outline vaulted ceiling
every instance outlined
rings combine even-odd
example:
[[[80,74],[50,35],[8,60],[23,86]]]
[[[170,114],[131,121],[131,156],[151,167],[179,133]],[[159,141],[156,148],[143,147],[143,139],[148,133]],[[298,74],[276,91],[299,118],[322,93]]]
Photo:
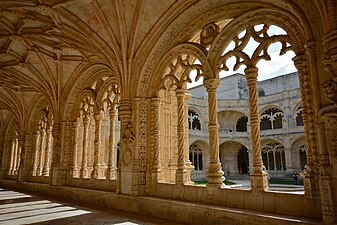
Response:
[[[70,92],[70,90],[81,76],[84,69],[97,64],[96,70],[104,69],[106,73],[110,73],[126,89],[130,88],[130,82],[135,73],[141,73],[133,65],[141,65],[149,55],[159,37],[170,30],[164,30],[174,22],[176,26],[180,25],[179,31],[172,35],[179,36],[176,40],[196,39],[199,30],[195,30],[195,27],[201,28],[209,20],[219,21],[220,16],[227,20],[259,6],[256,2],[247,1],[245,5],[241,5],[239,0],[214,1],[214,6],[230,2],[234,4],[230,7],[224,6],[223,9],[212,6],[212,1],[187,0],[167,0],[163,1],[153,0],[24,0],[17,1],[8,0],[0,0],[0,112],[6,109],[11,111],[20,124],[23,120],[29,108],[42,95],[54,108],[57,113],[61,104]],[[184,24],[180,24],[178,18],[192,7],[196,7],[194,11],[189,12],[189,18],[185,18]],[[263,4],[278,4],[286,6],[285,1],[270,1],[258,0]],[[210,9],[204,19],[197,14],[205,14],[207,6]],[[199,26],[187,26],[187,19],[194,25],[201,21]],[[182,27],[186,32],[181,32]],[[224,9],[229,10],[225,14]],[[223,26],[227,22],[222,22]]]

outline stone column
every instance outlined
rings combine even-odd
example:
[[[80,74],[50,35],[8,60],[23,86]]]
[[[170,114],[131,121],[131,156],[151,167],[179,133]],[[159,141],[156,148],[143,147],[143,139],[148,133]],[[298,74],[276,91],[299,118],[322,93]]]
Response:
[[[51,126],[49,126],[49,128],[47,130],[46,144],[45,151],[44,160],[44,164],[42,174],[44,176],[49,176],[50,164],[50,155],[51,149],[52,135],[52,131],[53,127]]]
[[[186,168],[185,161],[186,154],[185,151],[186,145],[185,128],[187,124],[186,118],[187,118],[184,101],[185,103],[185,98],[186,90],[182,88],[177,88],[179,89],[176,89],[177,104],[178,108],[177,107],[178,116],[177,114],[178,120],[177,130],[178,138],[178,167],[176,173],[176,184],[181,185],[185,184],[189,182],[190,182],[190,178],[188,176],[188,172]]]
[[[307,173],[305,177],[304,183],[305,193],[308,199],[313,200],[319,201],[319,196],[318,177],[317,179],[318,173],[314,160],[314,149],[318,147],[316,147],[316,141],[313,117],[314,117],[313,112],[312,100],[311,91],[309,80],[309,73],[306,61],[306,57],[304,55],[300,56],[296,56],[294,59],[294,63],[298,71],[300,84],[300,88],[302,101],[302,115],[304,124],[304,128],[306,140],[307,152]]]
[[[151,107],[152,113],[151,111],[152,127],[152,146],[153,156],[152,173],[151,171],[152,177],[152,183],[154,184],[159,182],[161,178],[161,173],[160,152],[160,108],[161,102],[160,98],[152,98],[151,101]]]
[[[38,160],[39,153],[40,147],[40,133],[38,130],[37,132],[34,136],[35,140],[35,150],[33,166],[32,176],[37,176]]]
[[[72,127],[74,136],[73,137],[73,149],[72,160],[72,164],[71,168],[70,175],[71,178],[75,178],[78,177],[78,164],[77,166],[78,160],[78,139],[80,123],[79,121],[75,121],[77,122],[73,122]]]
[[[285,147],[285,158],[286,170],[289,174],[290,173],[293,171],[294,167],[292,158],[291,147]]]
[[[83,137],[83,144],[82,159],[82,163],[80,173],[80,177],[83,178],[88,178],[88,154],[89,136],[89,131],[90,119],[90,115],[87,114],[84,118],[83,121],[84,126]]]
[[[110,179],[110,180],[115,178],[116,167],[115,164],[115,129],[116,113],[115,106],[114,106],[109,110],[110,122],[109,143],[109,157],[107,173],[107,178]]]
[[[102,128],[103,116],[101,115],[95,115],[95,129],[94,152],[94,164],[93,166],[94,168],[91,174],[91,178],[96,179],[103,178],[104,175],[102,171],[101,170],[101,164],[102,146],[101,147],[102,139]]]
[[[194,184],[195,183],[191,181],[191,171],[192,171],[194,167],[189,159],[189,134],[188,117],[188,109],[189,111],[188,104],[188,100],[192,98],[191,94],[190,93],[186,93],[185,96],[184,104],[185,108],[185,115],[184,119],[186,124],[185,127],[185,146],[184,151],[185,149],[185,167],[187,171],[187,176],[189,185],[190,184]],[[205,157],[204,155],[203,157]]]
[[[40,152],[39,158],[37,172],[37,176],[41,176],[43,168],[43,159],[45,146],[46,132],[44,128],[42,128],[42,130],[40,132],[40,149],[39,154]]]
[[[18,138],[15,138],[15,146],[13,156],[13,164],[12,175],[17,175],[17,169],[18,153],[19,151]]]
[[[258,68],[254,67],[250,68],[248,66],[245,70],[245,74],[247,81],[249,91],[250,113],[251,136],[252,140],[253,162],[253,170],[251,176],[251,191],[264,191],[268,190],[268,180],[266,174],[262,170],[263,166],[261,150],[260,135],[260,122],[258,110],[257,88],[257,84]]]
[[[13,139],[11,143],[12,143],[12,148],[10,154],[10,165],[8,173],[9,175],[13,175],[14,173],[14,161],[15,145],[15,139]]]
[[[336,106],[333,113],[329,112],[328,114],[324,119],[325,123],[321,123],[318,125],[319,131],[318,130],[319,137],[318,135],[320,146],[320,190],[321,200],[323,219],[326,223],[331,224],[337,224],[337,207],[336,203],[337,199],[335,182],[333,176],[334,172],[333,167],[330,162],[330,158],[334,157],[329,157],[329,148],[332,155],[337,149],[337,138],[336,134],[337,130],[337,108]],[[331,145],[327,145],[328,142]]]
[[[207,187],[224,187],[223,181],[225,178],[223,177],[224,173],[222,170],[220,161],[219,156],[219,141],[218,130],[219,128],[217,116],[218,115],[217,110],[217,98],[216,94],[218,86],[220,82],[218,78],[209,78],[204,80],[204,84],[207,90],[208,95],[209,117],[209,131],[210,153],[210,162],[208,171],[207,176],[208,184],[207,182]]]

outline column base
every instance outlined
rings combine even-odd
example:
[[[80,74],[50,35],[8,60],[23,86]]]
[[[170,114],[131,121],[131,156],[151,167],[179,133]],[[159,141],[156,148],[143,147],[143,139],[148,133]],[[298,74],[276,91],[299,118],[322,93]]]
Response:
[[[87,167],[86,169],[81,169],[80,172],[80,177],[83,178],[88,178],[89,176]]]
[[[73,178],[78,178],[79,174],[79,172],[77,168],[72,168],[72,170],[70,172],[70,177]]]
[[[265,172],[263,172],[259,174],[252,174],[250,178],[251,186],[251,190],[254,191],[267,191],[269,188],[269,183],[267,175]]]
[[[45,169],[42,171],[42,176],[46,177],[49,176],[49,168]]]
[[[116,179],[116,174],[115,169],[111,168],[107,170],[106,178],[110,180]]]
[[[187,170],[186,169],[180,170],[182,169],[178,169],[176,172],[176,184],[179,185],[191,185],[195,183],[191,181]]]
[[[220,163],[211,163],[209,167],[209,169],[207,175],[207,182],[206,187],[220,187],[220,188],[225,186],[226,185],[222,182],[225,180],[224,173],[222,170],[221,165]]]

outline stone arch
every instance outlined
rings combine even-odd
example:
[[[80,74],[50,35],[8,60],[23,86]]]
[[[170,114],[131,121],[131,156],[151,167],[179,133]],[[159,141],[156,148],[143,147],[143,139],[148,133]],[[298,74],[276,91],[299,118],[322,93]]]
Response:
[[[105,64],[99,63],[94,61],[94,62],[83,65],[75,70],[71,76],[71,77],[67,83],[62,94],[62,101],[67,103],[61,107],[62,115],[64,119],[69,121],[72,117],[72,113],[75,102],[79,95],[84,89],[89,88],[99,79],[106,77],[115,77],[120,88],[121,84],[116,76],[114,71],[113,71]]]
[[[225,20],[229,20],[233,18],[240,18],[235,22],[241,22],[240,24],[245,22],[245,15],[249,15],[250,19],[261,17],[260,13],[262,9],[263,11],[262,15],[265,17],[271,17],[280,24],[284,23],[281,21],[287,21],[287,25],[292,28],[292,37],[297,37],[298,42],[302,42],[299,40],[311,40],[313,35],[310,27],[308,18],[306,16],[299,8],[296,3],[291,2],[286,6],[280,2],[273,2],[273,4],[264,3],[264,1],[251,3],[252,2],[242,2],[226,1],[228,2],[217,4],[208,4],[205,2],[200,2],[190,7],[184,5],[181,7],[185,7],[184,13],[172,15],[172,18],[176,18],[176,20],[172,19],[171,23],[158,28],[159,29],[168,30],[163,35],[153,40],[153,42],[157,44],[153,47],[149,42],[144,44],[148,47],[145,49],[152,49],[146,61],[142,58],[142,54],[139,53],[140,57],[137,57],[137,65],[146,65],[136,69],[141,70],[141,77],[132,83],[138,84],[136,96],[142,96],[146,97],[147,90],[149,89],[149,81],[152,75],[153,76],[158,74],[153,72],[163,53],[178,41],[181,43],[190,39],[192,34],[196,34],[195,30],[201,30],[202,26],[210,22]],[[258,11],[253,9],[259,4],[261,6]],[[297,44],[297,46],[302,46],[305,42]],[[233,12],[233,7],[240,9]],[[266,20],[262,16],[261,21]],[[301,32],[297,34],[298,29]],[[288,29],[285,30],[289,33]]]
[[[219,132],[235,132],[238,119],[244,116],[246,116],[245,113],[239,112],[241,111],[231,110],[225,110],[218,112],[218,114]]]
[[[279,141],[275,139],[271,138],[266,138],[261,141],[262,158],[264,166],[265,166],[267,171],[272,171],[274,175],[275,174],[281,173],[286,170],[286,165],[287,165],[284,145]]]
[[[227,172],[228,168],[230,171],[230,175],[238,175],[240,170],[239,169],[240,167],[238,158],[238,154],[239,154],[241,149],[244,148],[247,150],[247,158],[249,157],[248,154],[248,150],[247,146],[243,143],[239,141],[228,140],[222,141],[219,146],[219,155],[222,168],[222,170]],[[245,172],[248,172],[249,164],[249,158],[247,163],[245,160]]]
[[[202,76],[213,77],[213,73],[210,65],[207,59],[207,52],[203,47],[198,44],[194,43],[184,43],[176,46],[169,50],[164,56],[156,68],[154,73],[159,75],[153,77],[150,84],[152,92],[148,96],[157,96],[159,89],[157,88],[161,88],[161,84],[162,80],[165,76],[165,72],[169,72],[167,67],[176,59],[178,55],[186,55],[191,56],[200,61],[202,69]]]
[[[191,171],[191,179],[194,180],[202,180],[206,179],[206,174],[208,170],[209,158],[209,145],[206,141],[198,139],[198,140],[193,141],[189,146],[189,159],[192,164],[192,166],[194,166],[194,170]],[[191,150],[192,146],[194,149],[195,147],[199,149],[201,154],[192,154]],[[198,164],[199,165],[195,165],[196,160]]]
[[[52,110],[51,105],[46,97],[42,96],[38,96],[35,101],[32,105],[31,114],[30,112],[29,118],[27,123],[28,125],[27,129],[28,133],[32,135],[35,134],[38,129],[38,122],[40,119],[42,115],[44,109],[48,107]]]
[[[229,23],[220,33],[214,41],[215,45],[212,46],[208,55],[209,58],[212,65],[218,65],[217,61],[222,54],[225,49],[236,36],[247,28],[247,24],[251,24],[255,25],[262,24],[274,25],[278,26],[286,31],[290,39],[292,46],[293,50],[297,55],[301,55],[304,51],[304,44],[312,38],[307,39],[303,29],[303,25],[297,22],[296,18],[291,15],[285,15],[280,13],[280,11],[266,8],[264,9],[254,10],[236,18]],[[311,36],[311,30],[308,35]],[[284,21],[289,21],[285,24]]]
[[[300,136],[295,139],[291,145],[291,154],[293,161],[293,168],[299,171],[299,170],[303,170],[307,162],[307,150],[305,136]]]
[[[284,115],[284,114],[283,110],[278,107],[277,107],[271,105],[264,107],[264,108],[263,112],[261,109],[260,120],[260,128],[261,130],[278,129],[283,128],[283,123],[282,119]]]

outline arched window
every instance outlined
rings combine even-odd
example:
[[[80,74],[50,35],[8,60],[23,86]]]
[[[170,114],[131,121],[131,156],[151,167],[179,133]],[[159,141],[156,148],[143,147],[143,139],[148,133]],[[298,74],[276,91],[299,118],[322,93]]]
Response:
[[[302,116],[302,108],[301,106],[297,109],[296,114],[296,126],[303,126],[304,124]]]
[[[189,151],[189,159],[192,163],[192,166],[193,164],[196,171],[201,171],[203,169],[202,156],[202,152],[200,148],[198,146],[193,144],[193,145],[190,146]]]
[[[189,110],[188,113],[188,119],[189,129],[196,130],[201,130],[201,125],[199,116],[195,111],[191,110]]]
[[[258,96],[261,97],[265,96],[265,91],[263,89],[259,89]]]
[[[241,117],[237,120],[236,129],[237,132],[247,132],[247,128],[248,118],[247,116],[243,116]]]
[[[280,171],[285,170],[286,164],[284,147],[280,144],[276,143],[269,143],[265,145],[264,145],[262,149],[262,157],[263,163],[265,166],[267,170],[272,170],[276,171],[276,170]]]
[[[262,130],[275,129],[279,129],[283,127],[282,125],[282,121],[283,113],[282,111],[276,108],[269,108],[262,113],[260,123],[260,129]]]

